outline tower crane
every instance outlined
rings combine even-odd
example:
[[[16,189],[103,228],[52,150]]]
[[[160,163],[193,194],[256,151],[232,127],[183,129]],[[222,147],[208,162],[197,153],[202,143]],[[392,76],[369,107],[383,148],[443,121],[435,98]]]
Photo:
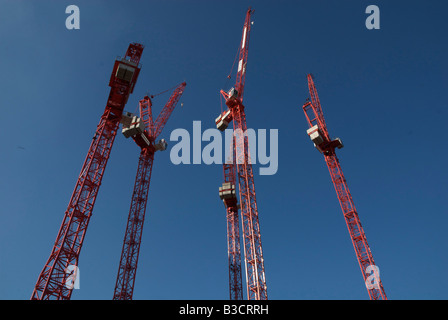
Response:
[[[335,151],[344,147],[340,138],[331,139],[329,135],[316,89],[314,83],[312,74],[308,74],[307,77],[309,90],[311,101],[307,100],[302,107],[309,126],[307,133],[313,142],[316,149],[323,155],[331,176],[342,211],[344,217],[347,225],[350,236],[368,293],[371,300],[387,300],[386,294],[374,262],[373,257],[350,192]],[[368,283],[373,279],[375,283]],[[372,270],[373,274],[367,274]]]
[[[116,300],[132,300],[137,267],[148,196],[148,193],[155,151],[166,150],[167,143],[163,138],[156,143],[155,141],[162,131],[167,121],[179,100],[186,86],[185,81],[176,87],[166,104],[155,121],[153,121],[152,110],[152,101],[150,97],[146,96],[139,101],[140,117],[135,116],[129,113],[125,113],[122,123],[123,125],[122,133],[127,138],[131,137],[141,149],[138,166],[127,223],[113,299]]]
[[[238,67],[235,86],[228,91],[219,90],[224,99],[228,109],[222,112],[215,121],[218,130],[224,131],[232,120],[234,129],[233,143],[233,163],[227,163],[223,164],[224,178],[224,183],[219,189],[219,194],[226,208],[227,218],[229,267],[230,299],[242,299],[242,293],[239,239],[238,208],[241,207],[242,228],[246,275],[246,286],[248,300],[267,300],[267,290],[258,213],[253,172],[249,152],[249,148],[247,135],[235,133],[245,133],[247,129],[243,99],[251,24],[251,16],[255,10],[249,8],[246,13],[242,36],[239,48],[238,61]],[[237,204],[235,188],[236,176],[238,177],[239,199],[241,204]]]
[[[115,61],[109,83],[110,92],[104,112],[98,125],[67,208],[60,228],[50,255],[39,276],[31,298],[37,300],[61,299],[66,300],[70,299],[74,286],[68,285],[68,281],[77,269],[80,253],[94,206],[115,137],[121,120],[124,107],[128,100],[129,96],[133,91],[141,68],[139,63],[144,47],[137,43],[131,43],[128,48],[124,57]]]

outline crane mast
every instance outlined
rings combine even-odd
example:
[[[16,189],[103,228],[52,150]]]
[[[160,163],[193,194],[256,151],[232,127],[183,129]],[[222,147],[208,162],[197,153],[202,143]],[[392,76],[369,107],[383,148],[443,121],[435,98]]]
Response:
[[[154,123],[152,112],[152,102],[150,97],[146,96],[139,102],[140,112],[140,117],[129,114],[124,114],[123,128],[122,132],[127,138],[131,137],[141,149],[128,218],[116,282],[113,299],[116,300],[132,300],[139,255],[148,197],[148,193],[153,165],[154,155],[157,150],[166,150],[166,142],[162,138],[157,144],[155,141],[163,129],[171,114],[178,102],[185,88],[186,84],[185,82],[177,86],[166,104]]]
[[[140,69],[139,63],[143,49],[142,44],[134,43],[129,45],[124,58],[116,60],[109,82],[110,92],[105,109],[95,133],[71,197],[55,242],[49,258],[39,276],[31,297],[34,300],[62,299],[66,300],[70,299],[73,287],[67,284],[67,280],[70,276],[70,266],[78,266],[79,256],[103,176],[120,122],[123,110],[129,96],[133,91]]]
[[[254,11],[250,7],[247,11],[238,56],[238,67],[235,86],[229,92],[220,91],[226,102],[228,109],[221,114],[215,121],[218,129],[224,131],[232,120],[234,129],[234,166],[236,173],[232,173],[231,167],[225,164],[224,169],[225,182],[220,189],[220,195],[223,200],[223,193],[224,185],[230,183],[232,194],[234,188],[231,182],[238,180],[240,206],[241,210],[244,254],[245,260],[247,296],[249,300],[267,300],[267,292],[258,213],[253,172],[249,154],[248,137],[244,134],[247,130],[245,110],[242,103],[244,90],[249,43],[251,24],[251,16]],[[232,263],[238,263],[238,258],[240,254],[236,245],[239,230],[235,224],[239,222],[235,218],[235,210],[239,207],[233,204],[234,199],[225,202],[227,214],[228,236],[230,288],[231,298],[237,298],[240,290],[238,282],[238,268]]]
[[[309,126],[307,132],[316,147],[324,156],[342,211],[344,217],[347,225],[350,236],[368,293],[371,300],[387,300],[386,294],[383,287],[379,274],[374,270],[374,285],[368,286],[367,284],[371,277],[368,273],[371,267],[368,266],[376,266],[362,226],[345,178],[338,159],[335,150],[343,147],[342,141],[338,138],[332,140],[329,135],[313,79],[313,77],[310,73],[307,77],[311,101],[307,101],[303,106],[304,113]]]
[[[137,173],[132,196],[131,205],[128,217],[126,229],[120,261],[113,299],[116,300],[130,300],[132,299],[141,241],[146,208],[146,198],[147,200],[154,157],[154,152],[150,152],[149,149],[141,149],[138,165]]]
[[[220,197],[223,201],[226,208],[227,232],[228,255],[229,269],[229,278],[230,300],[243,300],[241,260],[240,235],[238,201],[236,195],[235,186],[236,182],[235,175],[236,177],[234,162],[234,153],[233,156],[233,162],[230,161],[223,164],[224,180],[223,186],[219,188],[219,193]]]

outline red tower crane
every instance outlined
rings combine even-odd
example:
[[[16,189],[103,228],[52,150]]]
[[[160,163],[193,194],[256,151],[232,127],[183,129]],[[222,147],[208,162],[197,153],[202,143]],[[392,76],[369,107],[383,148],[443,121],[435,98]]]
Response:
[[[249,300],[267,300],[267,292],[258,213],[253,172],[249,152],[248,137],[243,134],[247,129],[243,99],[251,24],[251,16],[255,10],[249,8],[246,14],[238,57],[238,67],[235,86],[227,92],[220,91],[226,102],[228,109],[221,114],[215,121],[218,129],[224,131],[233,119],[234,133],[233,164],[225,163],[223,167],[224,173],[224,183],[220,189],[220,196],[226,207],[227,216],[230,294],[230,299],[242,299],[242,293],[239,239],[238,208],[235,192],[235,167],[238,178],[239,196],[241,210],[244,252],[246,272],[247,294]]]
[[[79,256],[89,222],[116,134],[121,120],[124,107],[135,86],[140,70],[139,62],[143,51],[143,45],[136,43],[131,43],[128,48],[124,57],[115,61],[109,84],[111,88],[105,109],[95,133],[65,214],[50,256],[39,276],[31,298],[44,300],[51,299],[70,299],[73,288],[67,281],[74,275],[70,273],[77,269],[71,266],[78,266]]]
[[[130,300],[132,299],[141,241],[151,175],[155,151],[166,149],[166,141],[162,139],[155,143],[155,141],[163,129],[167,121],[179,100],[187,84],[184,82],[176,87],[168,101],[157,118],[153,123],[152,108],[152,102],[150,97],[146,96],[139,102],[140,112],[140,117],[129,114],[124,115],[123,128],[122,132],[127,138],[132,137],[133,139],[141,149],[130,209],[127,224],[113,299],[116,300]]]
[[[335,151],[336,148],[340,149],[344,146],[339,138],[332,140],[328,132],[316,88],[315,87],[313,77],[310,73],[307,77],[309,90],[311,101],[308,100],[303,106],[304,113],[309,126],[307,132],[314,144],[317,150],[323,154],[333,182],[348,229],[362,274],[365,283],[371,300],[387,300],[386,294],[379,276],[378,270],[376,269],[373,257],[351,195],[345,178]],[[374,273],[369,274],[370,270]],[[374,279],[373,283],[369,282]]]

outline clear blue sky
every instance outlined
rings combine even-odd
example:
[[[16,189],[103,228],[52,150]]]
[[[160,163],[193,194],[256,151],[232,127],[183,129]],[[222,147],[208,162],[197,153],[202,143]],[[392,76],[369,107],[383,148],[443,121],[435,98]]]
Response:
[[[39,274],[50,253],[70,197],[109,92],[108,82],[115,58],[123,55],[130,41],[145,44],[140,78],[125,110],[134,112],[145,93],[157,93],[185,80],[187,89],[161,136],[168,140],[171,131],[180,127],[192,132],[193,120],[201,120],[203,129],[214,127],[214,120],[220,111],[219,89],[223,88],[240,40],[244,15],[250,4],[255,10],[246,79],[245,100],[248,128],[279,130],[279,171],[273,176],[255,176],[269,299],[369,299],[331,180],[322,155],[315,150],[306,133],[307,126],[301,105],[308,96],[306,74],[313,73],[331,136],[341,138],[345,146],[338,155],[389,299],[447,299],[447,181],[445,135],[448,102],[447,21],[448,4],[443,1],[86,1],[0,1],[1,112],[0,143],[0,299],[29,299]],[[134,299],[229,299],[225,209],[217,194],[222,179],[221,165],[172,165],[168,152],[175,142],[169,142],[168,151],[156,154],[134,295]],[[81,289],[74,291],[72,299],[112,299],[139,151],[136,145],[119,134],[114,145],[81,253],[80,270]],[[80,31],[65,29],[65,7],[76,3],[81,11]],[[381,9],[381,30],[367,30],[365,8],[374,3]],[[168,98],[165,94],[153,102],[157,114]]]

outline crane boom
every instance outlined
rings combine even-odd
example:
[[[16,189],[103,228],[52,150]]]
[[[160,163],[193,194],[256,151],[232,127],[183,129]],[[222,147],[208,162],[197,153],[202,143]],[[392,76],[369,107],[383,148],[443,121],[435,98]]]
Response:
[[[70,275],[70,267],[78,265],[80,253],[93,209],[121,118],[124,107],[130,94],[133,90],[140,70],[139,63],[143,48],[142,44],[134,43],[129,45],[124,58],[115,62],[109,84],[111,88],[106,107],[92,141],[70,200],[49,258],[39,276],[31,297],[34,300],[61,299],[68,300],[71,296],[73,288],[66,282]]]
[[[311,97],[311,101],[312,103],[308,106],[310,106],[315,116],[314,120],[307,119],[311,122],[313,122],[313,125],[318,124],[318,125],[321,130],[323,135],[325,136],[327,140],[330,140],[322,109],[320,102],[315,85],[313,79],[313,75],[311,74],[307,74],[309,92]],[[307,118],[308,117],[308,113],[306,113]]]
[[[153,135],[155,138],[160,135],[167,121],[182,95],[186,85],[185,81],[176,87],[170,97],[168,101],[158,116],[154,123]]]
[[[367,273],[370,271],[371,266],[375,267],[375,263],[362,226],[350,192],[335,151],[336,148],[340,149],[344,146],[339,138],[332,140],[330,139],[323,115],[322,110],[312,76],[307,75],[309,90],[312,102],[307,102],[302,106],[309,126],[307,132],[316,147],[324,156],[342,211],[356,255],[369,296],[371,300],[386,300],[387,298],[379,275],[374,268],[372,276]],[[367,284],[368,278],[374,276],[374,285],[368,286]]]
[[[236,79],[235,88],[238,93],[238,97],[242,104],[243,99],[244,87],[245,83],[246,69],[248,57],[249,43],[251,27],[251,16],[254,12],[254,9],[249,8],[246,13],[245,22],[244,21],[243,33],[240,44],[238,64],[237,75]]]

